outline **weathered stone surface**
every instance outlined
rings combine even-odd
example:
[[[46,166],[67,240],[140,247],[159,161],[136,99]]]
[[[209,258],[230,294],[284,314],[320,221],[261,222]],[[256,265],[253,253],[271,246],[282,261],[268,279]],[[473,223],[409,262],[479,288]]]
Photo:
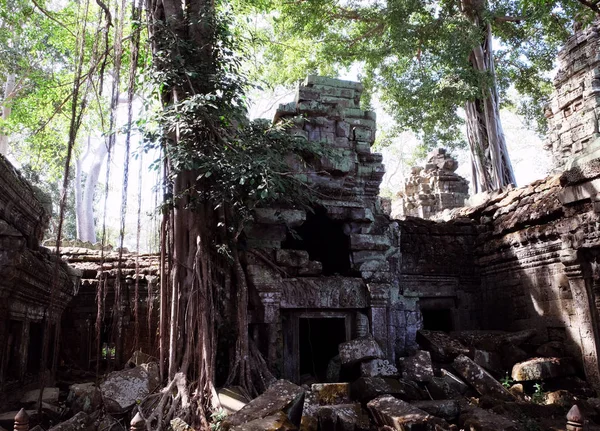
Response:
[[[263,418],[259,418],[240,425],[234,426],[230,431],[294,431],[299,429],[295,425],[291,423],[288,417],[282,412],[277,412],[274,414]]]
[[[100,385],[100,389],[107,411],[117,413],[128,409],[143,399],[158,386],[159,382],[158,371],[158,366],[154,363],[139,366],[134,368],[121,371],[116,371],[108,374]]]
[[[466,346],[488,351],[493,352],[498,352],[503,344],[507,343],[511,343],[518,346],[535,336],[537,331],[533,329],[524,330],[516,332],[475,330],[455,332],[452,335]]]
[[[566,356],[565,347],[563,343],[556,341],[551,341],[546,343],[545,343],[540,346],[536,349],[536,355],[543,357],[562,357]]]
[[[315,397],[315,400],[318,405],[323,405],[346,404],[351,402],[350,397],[350,383],[321,383],[311,385],[311,395]]]
[[[55,387],[53,388],[44,388],[42,396],[42,401],[47,403],[54,404],[58,403],[59,397],[59,388]],[[39,388],[25,393],[20,400],[20,403],[25,404],[37,403],[39,399],[40,392]]]
[[[375,339],[371,336],[359,338],[342,343],[339,346],[339,352],[340,360],[342,365],[352,365],[364,361],[374,359],[383,359],[385,356],[381,348]]]
[[[401,379],[386,378],[380,377],[362,377],[351,384],[351,390],[352,398],[360,401],[364,403],[381,395],[388,394],[392,395],[401,399],[409,401],[414,400],[420,400],[424,398],[422,391],[415,385]]]
[[[225,430],[259,419],[265,418],[273,415],[280,411],[284,411],[293,424],[299,424],[301,417],[305,391],[300,387],[286,380],[279,380],[272,385],[261,395],[251,401],[239,411],[227,417],[223,424]]]
[[[96,429],[94,421],[90,416],[83,412],[79,412],[71,418],[49,429],[49,431],[95,431]]]
[[[67,404],[69,404],[74,414],[82,411],[89,414],[99,409],[102,404],[102,396],[100,391],[94,383],[85,383],[81,384],[74,384],[69,387],[69,394],[67,400]]]
[[[243,391],[240,387],[235,386],[233,387],[221,388],[217,390],[217,394],[222,408],[229,414],[235,413],[240,410],[250,402],[250,401],[245,395]]]
[[[434,377],[434,373],[430,353],[422,350],[416,352],[416,354],[410,357],[400,358],[399,361],[400,368],[402,371],[402,377],[407,380],[412,380],[418,382],[426,382],[430,380]]]
[[[468,408],[460,414],[459,423],[462,429],[473,431],[519,431],[520,429],[517,424],[504,417],[489,411],[484,410],[480,408]]]
[[[300,226],[306,219],[306,212],[301,210],[268,208],[258,208],[254,210],[254,218],[256,223],[271,225],[283,224],[292,227]]]
[[[572,406],[577,403],[577,398],[569,392],[565,390],[559,390],[557,391],[548,392],[544,394],[544,404],[549,405],[558,405],[566,408],[570,408]]]
[[[501,358],[497,353],[476,349],[473,353],[473,358],[474,362],[484,368],[490,372],[497,374],[502,374],[502,362]]]
[[[419,330],[417,333],[417,341],[423,349],[428,350],[434,360],[442,362],[450,362],[463,353],[465,355],[469,353],[469,349],[454,338],[443,332],[437,331]]]
[[[379,359],[373,359],[361,363],[360,365],[361,375],[365,377],[399,377],[400,374],[397,368],[387,360]]]
[[[426,218],[433,218],[437,216],[443,211],[464,206],[468,195],[468,181],[454,172],[458,166],[457,161],[448,154],[445,149],[439,148],[428,154],[428,158],[424,169],[420,167],[413,167],[410,176],[406,179],[403,189],[398,195],[398,200],[392,208],[393,217],[408,216]]]
[[[157,363],[158,359],[152,356],[140,351],[135,351],[130,359],[128,360],[127,365],[131,367],[135,367],[143,364],[152,363]]]
[[[303,250],[288,250],[280,249],[275,251],[275,257],[276,263],[283,266],[290,267],[303,267],[307,265],[309,261],[309,255],[307,251]]]
[[[448,421],[455,421],[458,417],[460,413],[460,404],[458,400],[425,400],[423,401],[417,401],[411,402],[411,405],[432,415]]]
[[[542,380],[559,377],[563,377],[575,374],[575,370],[571,360],[567,358],[535,358],[514,365],[511,375],[515,381],[519,381]]]
[[[415,407],[408,403],[388,395],[383,395],[369,402],[367,405],[375,422],[379,426],[389,426],[398,431],[419,430],[450,430],[449,424],[443,420],[435,417],[420,409]]]
[[[370,426],[369,417],[359,404],[341,404],[337,405],[325,406],[319,408],[318,415],[319,431],[370,431]]]
[[[509,401],[513,401],[514,397],[493,377],[486,371],[466,356],[460,355],[454,360],[453,365],[454,368],[465,380],[468,383],[482,395],[486,395],[503,400]]]
[[[515,363],[521,362],[529,358],[530,356],[529,354],[519,347],[512,343],[503,343],[499,348],[502,364],[505,369],[512,369]]]
[[[327,366],[326,373],[326,378],[327,382],[334,383],[339,382],[340,380],[341,367],[342,367],[341,361],[339,355],[334,356],[329,362]]]

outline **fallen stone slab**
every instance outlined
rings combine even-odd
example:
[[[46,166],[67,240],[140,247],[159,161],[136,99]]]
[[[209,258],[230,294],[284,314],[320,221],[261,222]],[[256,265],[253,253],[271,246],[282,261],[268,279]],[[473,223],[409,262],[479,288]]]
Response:
[[[466,346],[484,350],[497,352],[502,344],[507,343],[511,343],[518,346],[534,337],[538,332],[534,329],[525,330],[516,332],[510,332],[491,330],[476,330],[453,332],[451,335],[457,339]]]
[[[512,421],[502,416],[489,411],[484,410],[480,408],[474,407],[462,412],[459,417],[459,424],[462,429],[473,431],[519,431],[520,429],[518,425]]]
[[[120,371],[116,371],[108,374],[100,385],[100,389],[105,407],[108,413],[120,413],[128,410],[151,393],[159,385],[159,376],[158,365],[155,363],[149,363],[133,368]]]
[[[375,339],[371,336],[359,338],[342,343],[339,346],[339,352],[340,360],[342,365],[352,365],[364,361],[374,359],[383,359],[385,356],[381,348]]]
[[[431,356],[435,361],[442,362],[451,362],[458,356],[462,354],[466,355],[469,353],[469,349],[456,339],[441,331],[419,330],[417,333],[417,341],[422,348],[430,352]]]
[[[318,422],[320,431],[370,431],[370,423],[368,414],[364,411],[359,403],[353,404],[345,404],[319,407]]]
[[[380,377],[362,377],[351,384],[351,392],[352,398],[363,403],[367,402],[381,395],[389,394],[407,401],[418,400],[424,399],[424,394],[416,385],[401,379],[386,378]]]
[[[341,367],[341,363],[339,355],[334,356],[329,362],[327,366],[326,373],[326,378],[327,382],[340,382]]]
[[[450,430],[450,426],[447,422],[428,413],[406,402],[389,395],[384,395],[370,401],[367,406],[376,424],[381,427],[388,426],[395,430],[402,431],[415,430],[413,431],[422,430],[433,431]]]
[[[59,388],[55,387],[51,388],[44,388],[42,395],[42,401],[51,404],[57,404],[59,399]],[[21,397],[20,402],[22,404],[31,404],[39,402],[40,389],[36,389],[27,392]]]
[[[402,375],[403,379],[418,382],[426,382],[430,380],[434,377],[434,372],[430,352],[421,350],[416,352],[416,354],[410,357],[399,358],[399,364],[402,371]]]
[[[568,358],[534,358],[529,360],[515,364],[512,369],[511,377],[516,381],[522,381],[543,380],[553,378],[564,377],[572,375],[576,372],[571,360]]]
[[[81,384],[74,384],[69,387],[69,394],[67,398],[67,403],[70,407],[73,413],[77,413],[81,411],[89,414],[101,408],[103,402],[101,393],[94,383],[83,383]]]
[[[94,421],[90,416],[83,412],[79,412],[74,416],[66,421],[62,422],[55,426],[49,429],[48,431],[96,431],[96,427]]]
[[[240,410],[250,402],[250,399],[245,395],[243,390],[237,386],[232,387],[228,387],[217,389],[217,394],[222,408],[229,414],[235,413]]]
[[[361,376],[368,377],[400,377],[400,374],[397,368],[387,360],[377,359],[367,361],[363,362],[360,365]]]
[[[409,403],[412,405],[432,415],[443,419],[447,421],[454,421],[459,417],[460,411],[460,404],[458,400],[426,400],[422,401],[416,401]]]
[[[226,418],[222,425],[223,430],[227,430],[252,421],[269,417],[275,415],[280,411],[284,412],[293,425],[299,425],[301,419],[305,390],[298,386],[286,380],[278,380],[269,387],[263,394],[252,400],[244,407]]]
[[[276,412],[275,414],[262,418],[256,419],[246,423],[231,428],[231,431],[295,431],[299,429],[293,424],[292,424],[286,414],[282,412]]]
[[[480,366],[476,364],[473,360],[464,355],[460,355],[453,361],[453,367],[462,378],[469,384],[480,394],[506,401],[514,401],[513,395],[508,392],[506,388],[491,375]]]
[[[515,364],[526,360],[530,358],[530,355],[525,351],[512,343],[507,343],[502,344],[499,348],[499,353],[501,357],[503,367],[506,369],[511,369]]]

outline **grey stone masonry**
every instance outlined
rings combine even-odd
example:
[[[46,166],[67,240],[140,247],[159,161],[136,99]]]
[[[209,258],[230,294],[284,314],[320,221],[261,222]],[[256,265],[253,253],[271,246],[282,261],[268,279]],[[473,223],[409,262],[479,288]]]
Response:
[[[598,32],[600,23],[597,21],[590,26],[575,33],[567,42],[559,54],[558,59],[559,69],[554,81],[555,90],[545,114],[548,119],[549,129],[545,146],[552,153],[555,170],[560,171],[570,168],[592,158],[600,157],[600,148],[598,123],[600,115],[600,37]]]
[[[446,209],[452,209],[464,206],[468,196],[468,181],[455,173],[458,166],[457,161],[448,154],[445,149],[439,148],[428,154],[427,161],[425,167],[413,167],[410,176],[406,179],[403,191],[398,194],[399,199],[392,206],[392,217],[407,216],[418,217],[428,219],[433,218]]]

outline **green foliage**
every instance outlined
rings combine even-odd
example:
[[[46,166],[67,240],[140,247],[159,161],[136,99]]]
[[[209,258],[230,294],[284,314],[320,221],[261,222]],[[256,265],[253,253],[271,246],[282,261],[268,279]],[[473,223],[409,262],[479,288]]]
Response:
[[[172,181],[182,172],[194,172],[200,185],[185,191],[184,196],[173,196],[173,202],[185,198],[190,207],[208,201],[218,208],[225,205],[233,209],[236,219],[227,227],[237,230],[250,216],[251,208],[275,201],[291,206],[307,205],[313,198],[302,178],[300,171],[314,159],[323,156],[327,151],[321,144],[292,136],[287,131],[294,123],[283,122],[273,125],[263,120],[249,122],[246,118],[245,91],[250,87],[241,69],[242,61],[237,54],[238,50],[229,9],[221,8],[212,23],[216,41],[209,55],[195,44],[181,38],[164,23],[155,22],[157,33],[154,68],[152,74],[157,92],[164,95],[167,89],[177,88],[180,94],[179,101],[170,100],[144,123],[146,148],[163,147],[170,169],[169,176]],[[293,154],[299,155],[297,170],[291,169],[289,163]],[[210,74],[204,60],[210,58]],[[206,76],[208,80],[198,84],[198,78]]]
[[[333,75],[338,71],[353,67],[361,72],[361,78],[370,91],[378,91],[384,104],[402,130],[411,130],[421,138],[426,148],[441,145],[452,147],[464,145],[461,129],[463,122],[457,111],[467,101],[481,97],[486,88],[496,84],[505,102],[513,106],[542,132],[545,128],[545,119],[542,111],[551,89],[549,73],[552,69],[558,49],[571,31],[573,19],[585,13],[585,8],[575,2],[530,0],[499,0],[486,2],[482,25],[476,25],[454,0],[399,0],[363,2],[348,2],[336,0],[313,0],[298,2],[279,0],[257,0],[249,2],[239,0],[236,4],[247,22],[240,20],[240,26],[244,26],[246,39],[257,60],[252,63],[255,68],[255,76],[271,84],[290,84],[310,73]],[[494,39],[497,77],[474,70],[469,60],[473,48],[483,42],[485,23],[491,23]],[[513,86],[520,96],[518,100],[508,100],[505,91]]]
[[[507,371],[505,375],[501,380],[500,379],[501,384],[507,389],[511,387],[514,383],[514,381]]]
[[[226,410],[220,409],[211,414],[211,419],[210,430],[213,431],[219,431],[223,428],[221,426],[227,415]]]
[[[544,403],[546,396],[546,392],[544,391],[543,384],[538,382],[534,386],[535,391],[532,395],[532,401],[536,404],[544,404]]]

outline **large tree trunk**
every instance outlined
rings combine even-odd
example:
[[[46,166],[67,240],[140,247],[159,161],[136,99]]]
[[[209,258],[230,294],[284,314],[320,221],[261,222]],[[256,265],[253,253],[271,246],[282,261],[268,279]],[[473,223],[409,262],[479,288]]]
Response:
[[[475,192],[496,190],[511,184],[516,185],[514,174],[508,153],[504,134],[500,119],[498,90],[497,91],[492,39],[491,25],[483,20],[486,7],[485,2],[480,0],[463,0],[463,10],[466,16],[470,18],[473,23],[482,29],[484,36],[482,43],[473,50],[470,56],[470,61],[474,69],[480,73],[487,73],[491,82],[489,86],[482,89],[481,98],[466,103],[465,107],[467,122],[467,136],[471,151],[473,168],[473,182],[475,186]]]
[[[11,100],[14,96],[16,80],[15,74],[11,73],[7,77],[5,84],[4,91],[4,96],[2,106],[1,118],[5,122],[9,117],[11,113]],[[8,136],[0,133],[0,154],[7,156],[9,147]]]
[[[77,160],[76,167],[75,188],[76,186],[76,203],[77,233],[78,239],[82,241],[88,241],[93,244],[97,242],[94,206],[94,196],[98,182],[101,168],[108,152],[107,143],[101,140],[93,151],[92,155],[93,159],[87,175],[85,179],[85,183],[82,189],[82,183],[81,172],[83,160],[91,154],[87,152],[82,158]]]

